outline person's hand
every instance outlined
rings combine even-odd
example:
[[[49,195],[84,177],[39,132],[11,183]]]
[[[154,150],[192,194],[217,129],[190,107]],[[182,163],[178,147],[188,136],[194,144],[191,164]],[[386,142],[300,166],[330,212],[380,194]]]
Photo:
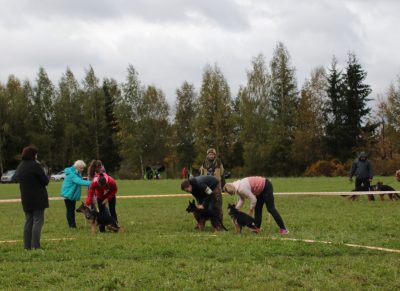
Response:
[[[197,209],[204,210],[204,206],[202,205],[196,205]]]
[[[102,203],[104,205],[108,203],[108,199],[104,199]]]

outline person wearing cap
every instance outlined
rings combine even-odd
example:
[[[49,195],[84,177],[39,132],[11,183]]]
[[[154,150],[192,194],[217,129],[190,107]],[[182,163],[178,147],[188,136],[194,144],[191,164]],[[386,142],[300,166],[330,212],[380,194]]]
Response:
[[[289,232],[286,228],[283,220],[275,206],[273,191],[273,186],[270,180],[266,178],[258,176],[254,176],[241,179],[231,183],[227,183],[223,188],[223,191],[231,195],[238,195],[239,199],[238,203],[236,205],[236,209],[240,209],[243,205],[246,198],[250,200],[249,215],[253,216],[254,212],[256,225],[259,229],[262,221],[262,213],[263,205],[265,204],[269,213],[271,214],[280,229],[280,234],[284,235]]]
[[[216,177],[212,176],[198,176],[196,177],[192,177],[183,181],[181,184],[181,190],[192,194],[195,198],[197,202],[197,209],[204,209],[214,213],[218,213],[218,214],[222,212],[222,204],[219,203],[217,197],[221,197],[221,190],[220,181]],[[222,230],[220,223],[224,220],[217,218],[219,219],[211,222],[215,225],[217,230]]]
[[[220,183],[220,187],[222,190],[222,188],[225,184],[224,169],[223,165],[221,161],[217,156],[217,151],[213,148],[209,148],[207,151],[207,155],[200,168],[200,175],[215,176],[213,177],[217,178]],[[223,221],[222,200],[222,192],[220,191],[217,195],[216,199],[217,199],[216,203],[218,204],[219,210],[220,208],[219,214],[221,221]]]
[[[92,205],[97,206],[99,213],[105,213],[110,215],[118,226],[118,219],[116,211],[116,194],[118,190],[117,185],[115,181],[112,177],[105,173],[101,172],[101,173],[95,175],[89,188],[88,195],[84,204],[88,207]],[[99,225],[100,232],[105,232],[105,225]]]
[[[358,158],[354,160],[351,169],[349,173],[349,181],[352,182],[352,177],[354,176],[356,177],[355,182],[355,191],[369,191],[371,182],[373,178],[373,168],[372,163],[368,160],[368,156],[366,152],[361,152]],[[374,200],[374,195],[368,195],[368,200]],[[352,195],[350,198],[353,200],[355,199],[356,195]]]
[[[210,175],[216,177],[221,183],[221,187],[225,186],[224,169],[223,164],[219,158],[217,158],[217,153],[215,149],[210,147],[207,151],[207,155],[200,168],[200,175]]]

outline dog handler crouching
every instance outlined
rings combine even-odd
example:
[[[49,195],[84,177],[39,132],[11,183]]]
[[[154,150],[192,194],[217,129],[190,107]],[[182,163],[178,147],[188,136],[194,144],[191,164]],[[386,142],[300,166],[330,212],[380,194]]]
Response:
[[[110,215],[115,222],[118,228],[118,219],[116,211],[116,194],[118,189],[115,180],[110,176],[105,173],[99,173],[101,174],[96,174],[89,188],[88,195],[85,202],[87,208],[96,203],[100,214],[105,215]],[[105,232],[105,225],[99,223],[99,228],[100,232]],[[108,208],[106,207],[108,203]]]
[[[196,205],[198,209],[205,209],[211,212],[215,212],[219,216],[219,221],[223,222],[222,211],[222,196],[220,182],[216,177],[212,176],[200,176],[196,177],[193,177],[183,181],[181,184],[181,189],[186,192],[191,193],[195,198],[198,204]],[[218,231],[223,230],[219,222],[214,222]]]
[[[275,221],[280,228],[280,234],[287,234],[288,232],[281,217],[279,213],[275,207],[274,201],[273,188],[271,181],[263,177],[256,176],[252,176],[238,180],[232,183],[227,183],[224,187],[224,191],[231,195],[237,194],[239,196],[239,200],[235,208],[240,209],[243,205],[246,198],[250,199],[250,204],[249,215],[253,215],[254,210],[255,212],[255,216],[256,226],[260,228],[262,220],[262,209],[265,202],[267,210],[273,217]]]

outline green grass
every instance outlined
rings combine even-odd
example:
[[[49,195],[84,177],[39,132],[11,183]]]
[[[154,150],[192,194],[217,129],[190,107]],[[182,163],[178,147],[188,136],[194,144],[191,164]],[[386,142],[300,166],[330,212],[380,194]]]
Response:
[[[225,211],[224,222],[230,231],[215,234],[208,223],[204,233],[195,232],[193,217],[185,212],[189,198],[118,199],[117,212],[126,232],[120,233],[91,234],[82,217],[77,216],[78,229],[72,230],[67,228],[63,201],[50,201],[50,208],[46,210],[45,223],[42,234],[42,244],[46,251],[23,251],[22,242],[0,244],[0,289],[19,290],[68,290],[72,289],[89,290],[278,290],[286,289],[300,290],[400,290],[399,264],[400,254],[344,246],[345,243],[400,249],[400,221],[398,217],[400,202],[378,201],[370,202],[364,197],[354,203],[338,196],[276,196],[276,205],[291,232],[286,238],[309,239],[334,242],[332,244],[310,243],[280,240],[275,222],[264,213],[262,234],[255,235],[246,230],[240,235],[234,234],[232,224]],[[273,178],[275,192],[310,191],[347,191],[354,187],[344,178]],[[164,180],[160,181],[117,181],[121,195],[134,195],[180,193],[179,180]],[[24,217],[20,203],[0,204],[0,240],[21,240]],[[0,185],[0,198],[19,198],[18,185]],[[51,196],[58,196],[61,183],[52,182],[48,188]],[[227,203],[235,202],[234,197],[224,196],[224,211]],[[74,238],[68,241],[47,241],[53,238]],[[387,183],[393,178],[381,179]]]

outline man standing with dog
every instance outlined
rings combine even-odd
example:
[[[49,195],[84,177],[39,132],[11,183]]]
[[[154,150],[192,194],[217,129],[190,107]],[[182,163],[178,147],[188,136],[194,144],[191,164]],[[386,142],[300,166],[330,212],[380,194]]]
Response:
[[[368,160],[368,156],[366,152],[361,152],[358,158],[353,162],[349,175],[349,181],[352,182],[352,177],[354,176],[356,177],[355,182],[355,191],[370,191],[370,184],[373,178],[373,168],[372,163]],[[375,200],[373,195],[368,195],[368,200],[372,201]],[[354,200],[354,195],[350,197]]]
[[[221,190],[221,186],[220,182],[216,177],[212,176],[197,176],[184,180],[181,184],[181,189],[186,192],[191,193],[195,198],[197,202],[197,209],[203,209],[215,214],[215,218],[212,222],[218,231],[222,230],[221,222],[223,221],[222,212],[222,198],[219,204],[218,197],[222,197]]]

